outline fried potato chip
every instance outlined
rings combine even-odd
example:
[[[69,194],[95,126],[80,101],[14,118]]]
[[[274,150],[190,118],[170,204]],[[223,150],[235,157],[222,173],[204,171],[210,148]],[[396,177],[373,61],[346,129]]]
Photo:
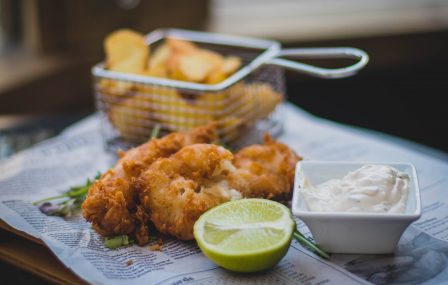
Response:
[[[193,56],[185,56],[180,58],[179,61],[178,66],[173,76],[175,79],[188,81],[195,82],[200,82],[204,80],[213,68],[214,64],[203,57],[199,55],[195,55]]]
[[[171,56],[172,50],[167,44],[163,44],[158,47],[157,48],[151,56],[149,61],[147,73],[148,75],[158,77],[164,77],[164,78],[168,77],[168,71],[167,62],[170,56]]]
[[[237,117],[232,116],[226,117],[225,118],[218,121],[217,122],[218,134],[220,139],[227,142],[232,141],[243,135],[247,127],[242,119]]]
[[[148,118],[153,121],[158,123],[164,128],[173,131],[188,130],[192,128],[206,124],[213,120],[213,118],[210,114],[210,110],[198,105],[193,99],[191,103],[182,96],[179,92],[172,88],[166,88],[158,86],[150,86],[140,85],[138,88],[138,96],[144,98],[144,100],[139,100],[139,104],[143,104],[141,108],[135,106],[134,108],[136,112],[144,107],[148,108]]]
[[[228,76],[225,74],[221,72],[213,72],[207,77],[206,82],[208,84],[216,84],[221,82],[225,80]]]
[[[146,140],[150,136],[154,123],[151,117],[153,111],[152,102],[143,96],[133,92],[132,95],[128,93],[124,100],[117,102],[111,106],[108,112],[109,119],[113,126],[119,133],[122,138],[132,141],[137,142]]]
[[[200,50],[197,46],[190,42],[183,40],[172,38],[166,38],[165,43],[169,49],[169,52],[167,52],[167,58],[165,61],[165,65],[167,72],[167,77],[173,79],[188,80],[185,78],[181,78],[182,76],[177,73],[179,62],[181,57],[197,53]]]
[[[226,79],[227,78],[240,68],[241,64],[241,59],[235,56],[227,56],[222,60],[222,64],[212,72],[209,75],[206,80],[206,83],[211,84],[215,84],[220,82]]]
[[[142,73],[146,68],[150,52],[148,47],[145,42],[143,35],[127,29],[122,29],[110,34],[104,41],[104,50],[105,48],[107,66],[110,70],[129,73]]]
[[[181,80],[185,80],[193,82],[203,82],[207,77],[212,72],[216,69],[219,69],[222,64],[223,60],[222,56],[216,53],[209,51],[205,50],[201,50],[193,54],[187,55],[180,57],[177,68],[174,74],[175,79]]]
[[[213,113],[217,121],[223,118],[232,114],[238,106],[243,104],[242,99],[244,99],[244,92],[246,92],[245,83],[240,82],[222,91],[206,93],[198,95],[195,99],[198,106],[202,106]]]
[[[238,70],[241,67],[242,63],[241,59],[239,57],[233,56],[227,56],[226,58],[225,56],[221,69],[221,71],[227,75],[227,76],[232,74]]]
[[[253,83],[246,87],[252,89],[247,93],[252,92],[253,100],[253,105],[255,112],[255,119],[263,118],[269,115],[281,101],[283,96],[279,93],[273,89],[271,85],[266,83]]]
[[[173,53],[188,54],[196,53],[197,52],[199,48],[193,43],[185,40],[174,38],[167,38],[165,41],[170,48],[172,49]]]

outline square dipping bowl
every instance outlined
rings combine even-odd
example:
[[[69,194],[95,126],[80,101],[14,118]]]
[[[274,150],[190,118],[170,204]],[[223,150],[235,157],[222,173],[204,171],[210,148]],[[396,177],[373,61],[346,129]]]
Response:
[[[310,230],[316,243],[325,251],[333,253],[372,254],[383,254],[392,253],[404,231],[410,224],[421,216],[421,206],[419,186],[415,167],[409,163],[367,162],[308,161],[307,161],[299,161],[296,166],[292,208],[293,214],[304,222]],[[314,186],[335,178],[341,178],[349,172],[357,169],[367,164],[388,165],[410,176],[409,189],[405,213],[379,213],[357,212],[318,212],[308,210],[302,196],[301,190],[309,183]]]

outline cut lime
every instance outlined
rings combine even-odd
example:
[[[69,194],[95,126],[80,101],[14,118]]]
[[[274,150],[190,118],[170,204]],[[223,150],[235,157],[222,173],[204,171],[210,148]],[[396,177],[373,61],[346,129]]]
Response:
[[[234,271],[243,272],[251,272],[260,271],[272,267],[279,262],[288,251],[295,225],[289,209],[280,203],[264,199],[242,199],[235,201],[228,202],[211,209],[202,215],[194,225],[194,236],[203,253],[221,267]]]

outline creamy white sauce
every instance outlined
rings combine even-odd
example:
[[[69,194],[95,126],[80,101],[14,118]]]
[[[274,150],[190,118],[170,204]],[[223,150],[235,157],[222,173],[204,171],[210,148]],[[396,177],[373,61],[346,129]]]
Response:
[[[409,176],[405,173],[399,171],[391,166],[383,165],[365,165],[360,168],[349,173],[340,179],[332,179],[321,184],[314,186],[305,180],[305,186],[302,190],[302,196],[306,205],[310,211],[328,212],[364,212],[387,213],[402,213],[406,210],[406,205],[409,189]]]

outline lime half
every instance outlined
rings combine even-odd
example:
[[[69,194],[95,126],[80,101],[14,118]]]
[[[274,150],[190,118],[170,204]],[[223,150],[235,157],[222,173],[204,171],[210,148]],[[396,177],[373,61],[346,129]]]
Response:
[[[194,225],[194,236],[199,246],[205,255],[221,267],[234,271],[243,272],[251,272],[260,271],[272,267],[279,262],[288,251],[295,225],[289,209],[280,203],[264,199],[243,199],[235,201],[228,202],[211,209],[203,214]]]

